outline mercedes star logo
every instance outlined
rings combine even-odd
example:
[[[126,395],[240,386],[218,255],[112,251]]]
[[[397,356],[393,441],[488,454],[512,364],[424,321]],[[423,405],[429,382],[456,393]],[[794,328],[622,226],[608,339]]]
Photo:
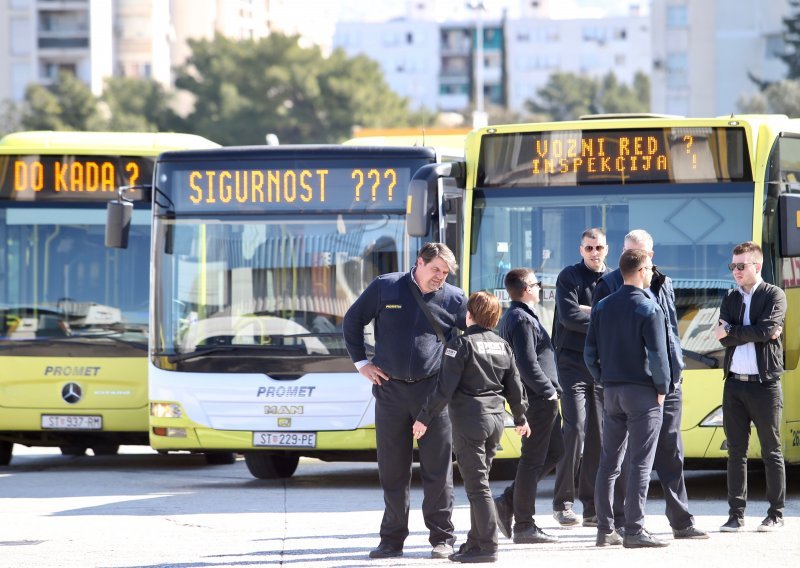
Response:
[[[82,390],[79,384],[75,383],[68,383],[63,386],[61,393],[62,397],[66,402],[70,404],[74,404],[80,401],[82,396]]]

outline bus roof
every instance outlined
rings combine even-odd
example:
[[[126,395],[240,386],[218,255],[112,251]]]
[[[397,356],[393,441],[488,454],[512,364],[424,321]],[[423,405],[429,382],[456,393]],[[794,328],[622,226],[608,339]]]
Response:
[[[358,157],[366,155],[376,157],[392,158],[411,157],[436,157],[433,148],[423,147],[393,146],[355,146],[333,145],[294,145],[272,146],[263,146],[245,146],[195,150],[191,149],[166,152],[161,156],[161,160],[177,161],[201,159],[206,160],[226,160],[269,159],[273,157],[277,159],[305,159],[317,157],[336,158]]]
[[[156,155],[168,150],[192,148],[218,148],[218,144],[198,135],[177,133],[110,132],[58,131],[23,131],[9,134],[0,139],[0,154],[19,154],[32,153],[41,154],[130,155]]]

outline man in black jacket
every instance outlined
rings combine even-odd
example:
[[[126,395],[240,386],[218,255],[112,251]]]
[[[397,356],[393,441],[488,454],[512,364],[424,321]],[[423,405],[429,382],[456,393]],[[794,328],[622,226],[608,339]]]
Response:
[[[443,243],[426,243],[419,251],[415,267],[409,273],[393,273],[379,276],[364,291],[344,315],[343,330],[347,350],[360,374],[372,382],[375,408],[377,456],[380,481],[384,492],[385,510],[380,530],[381,544],[368,555],[372,558],[402,557],[404,541],[408,535],[409,497],[413,458],[413,438],[411,427],[427,397],[434,390],[445,342],[456,336],[456,328],[466,329],[466,298],[462,290],[445,282],[446,276],[457,269],[455,255]],[[447,412],[443,410],[431,421],[428,435],[418,444],[424,495],[422,510],[429,532],[433,558],[446,558],[453,553],[454,529],[451,519],[453,500],[451,424]],[[363,328],[374,321],[375,353],[370,361],[367,357]],[[427,306],[430,320],[419,302]]]
[[[511,536],[511,512],[513,506],[513,542],[518,543],[550,543],[559,541],[557,537],[544,533],[534,522],[536,493],[540,477],[551,470],[563,456],[564,450],[558,399],[561,389],[558,379],[553,347],[550,337],[542,325],[535,311],[535,306],[540,300],[541,283],[537,279],[532,269],[518,268],[508,272],[505,278],[505,287],[512,301],[510,307],[500,322],[500,334],[512,347],[529,404],[526,416],[532,432],[530,437],[522,439],[520,459],[514,483],[507,487],[503,494],[495,499],[498,516],[498,527],[507,538]]]
[[[453,446],[470,505],[471,524],[467,539],[458,552],[450,556],[450,560],[467,563],[496,562],[498,549],[496,513],[489,484],[489,471],[503,432],[505,401],[509,403],[518,435],[529,436],[530,432],[524,413],[528,406],[510,345],[492,331],[499,319],[501,310],[498,298],[484,291],[472,293],[469,299],[466,319],[468,327],[466,334],[447,343],[435,392],[430,395],[411,430],[418,441],[425,435],[429,423],[447,405],[453,428]]]
[[[738,244],[733,250],[732,262],[728,265],[738,286],[724,298],[720,310],[719,324],[715,331],[716,337],[725,348],[724,363],[725,382],[723,393],[723,426],[728,446],[727,477],[729,519],[721,528],[721,532],[738,532],[744,525],[744,515],[747,498],[747,451],[752,423],[757,430],[766,476],[766,490],[769,506],[766,517],[757,529],[763,533],[784,527],[783,512],[785,503],[786,483],[784,460],[782,455],[780,434],[783,402],[780,378],[783,371],[783,356],[780,335],[786,313],[787,304],[784,290],[763,281],[761,274],[763,259],[762,249],[753,241]]]
[[[601,459],[596,480],[595,497],[598,520],[597,546],[622,545],[627,548],[659,547],[668,545],[644,530],[644,511],[651,472],[662,420],[662,407],[671,380],[663,310],[644,292],[650,285],[654,268],[649,254],[645,250],[633,249],[622,252],[619,263],[624,285],[618,290],[593,306],[584,354],[586,364],[595,379],[602,382],[604,391],[603,437]],[[614,482],[620,474],[624,454],[630,454],[630,468],[625,489],[625,531],[622,540],[616,532],[612,504]]]
[[[578,496],[583,506],[583,526],[597,526],[594,502],[594,488],[601,447],[602,387],[592,377],[584,363],[583,352],[590,319],[593,292],[599,279],[610,271],[605,262],[608,252],[605,232],[597,227],[582,232],[579,250],[582,260],[563,269],[558,275],[555,294],[556,304],[554,338],[559,381],[563,390],[561,406],[565,452],[556,469],[553,503],[553,516],[563,526],[574,526],[580,522],[572,509],[576,495],[575,480],[578,472]]]

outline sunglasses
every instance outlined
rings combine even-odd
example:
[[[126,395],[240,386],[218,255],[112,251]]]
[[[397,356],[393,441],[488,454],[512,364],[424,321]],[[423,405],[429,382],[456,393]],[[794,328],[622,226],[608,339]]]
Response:
[[[532,288],[537,288],[537,287],[541,288],[542,285],[541,282],[536,281],[538,282],[527,284],[527,287]]]
[[[730,263],[727,265],[729,270],[732,271],[737,270],[741,271],[744,270],[747,265],[754,265],[759,263],[751,262],[740,262],[738,263]]]
[[[584,251],[588,252],[592,252],[596,249],[598,252],[602,252],[606,249],[606,245],[584,245],[583,247]]]
[[[652,272],[653,272],[657,269],[657,265],[654,264],[649,266],[643,266],[639,268],[642,270],[649,270]]]

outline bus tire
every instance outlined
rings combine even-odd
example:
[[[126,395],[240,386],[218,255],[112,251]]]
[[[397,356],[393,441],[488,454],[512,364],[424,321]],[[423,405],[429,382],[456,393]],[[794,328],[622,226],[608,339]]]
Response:
[[[119,451],[120,445],[118,444],[100,444],[91,447],[92,451],[95,456],[110,456],[117,455]]]
[[[82,456],[86,454],[87,447],[81,446],[61,446],[60,448],[62,455],[66,456],[75,457]]]
[[[206,452],[204,453],[206,464],[209,465],[225,465],[234,464],[236,461],[236,454],[233,452]]]
[[[290,478],[296,470],[299,462],[299,456],[290,454],[277,454],[265,452],[247,452],[244,457],[248,469],[253,476],[259,479],[267,479]]]
[[[0,441],[0,466],[9,466],[12,458],[13,448],[13,443],[8,441]]]

